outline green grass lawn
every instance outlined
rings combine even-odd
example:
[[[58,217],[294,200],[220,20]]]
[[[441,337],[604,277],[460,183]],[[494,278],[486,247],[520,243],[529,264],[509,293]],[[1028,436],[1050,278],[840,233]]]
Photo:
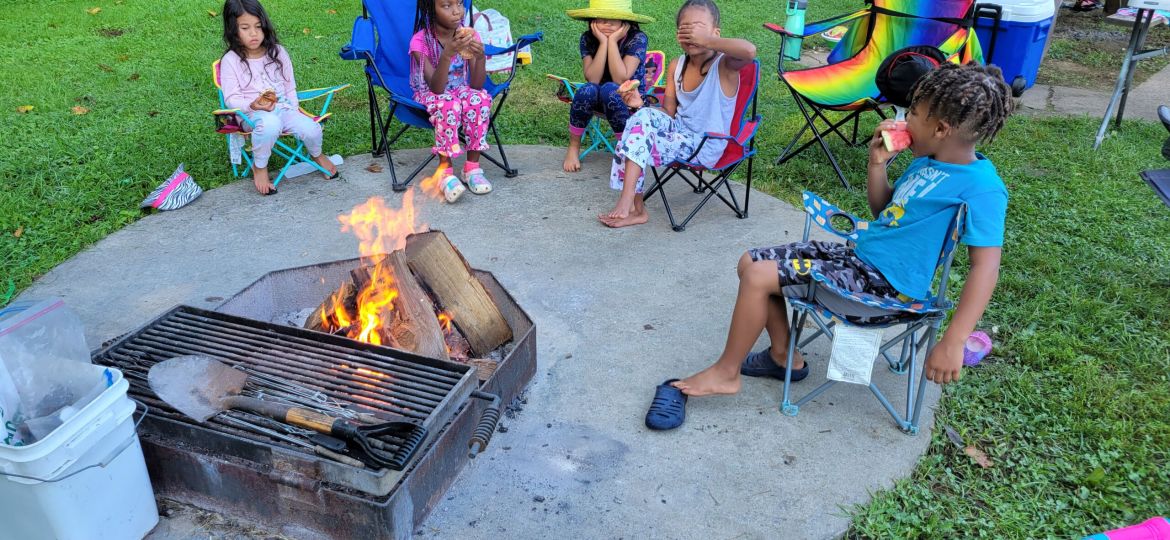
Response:
[[[853,535],[872,538],[1073,537],[1170,513],[1170,236],[1165,229],[1170,214],[1136,176],[1140,170],[1166,165],[1157,154],[1166,132],[1153,124],[1129,123],[1097,152],[1091,151],[1095,119],[1014,118],[997,142],[983,149],[998,164],[1012,194],[1001,284],[981,326],[996,333],[996,353],[984,366],[967,371],[962,383],[948,387],[937,421],[987,453],[994,465],[982,469],[937,430],[914,475],[862,507],[841,509],[855,516]],[[0,97],[0,116],[9,133],[0,158],[0,304],[60,262],[141,216],[136,204],[181,161],[205,189],[231,182],[222,137],[213,133],[209,111],[217,106],[208,68],[221,51],[219,1],[179,0],[162,9],[146,0],[51,1],[51,9],[14,9],[22,15],[0,20],[0,75],[8,88]],[[356,1],[268,0],[267,5],[294,61],[302,88],[348,82],[355,85],[334,103],[335,118],[326,132],[326,151],[350,156],[369,151],[364,81],[358,65],[336,58],[360,7]],[[536,63],[522,71],[502,123],[510,142],[564,145],[567,111],[543,76],[548,71],[580,75],[575,42],[584,25],[564,18],[563,9],[585,4],[585,0],[499,0],[494,5],[512,17],[514,33],[542,29],[547,40],[535,48]],[[802,189],[812,189],[857,212],[866,207],[862,193],[843,191],[822,159],[812,152],[778,169],[770,161],[802,121],[772,75],[763,78],[760,111],[765,117],[755,186],[795,203]],[[773,2],[724,0],[724,34],[747,37],[759,45],[765,73],[771,73],[778,44],[758,23],[780,19]],[[674,2],[642,2],[643,9],[663,21],[646,27],[652,47],[678,53],[672,41]],[[860,184],[865,154],[838,146],[843,165]],[[811,18],[849,11],[859,1],[814,1]],[[428,139],[420,134],[403,145],[425,146]]]

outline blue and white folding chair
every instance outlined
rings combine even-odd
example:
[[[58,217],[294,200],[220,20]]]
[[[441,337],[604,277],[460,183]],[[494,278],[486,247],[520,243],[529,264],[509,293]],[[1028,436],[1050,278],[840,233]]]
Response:
[[[433,131],[425,106],[415,101],[409,83],[410,58],[408,52],[417,14],[413,3],[402,0],[363,0],[363,15],[355,19],[350,43],[344,46],[339,53],[341,58],[349,60],[364,60],[368,90],[372,151],[375,156],[385,155],[391,176],[393,191],[404,191],[412,180],[434,159],[434,155],[418,166],[402,182],[398,178],[389,148],[411,127]],[[494,107],[489,128],[499,155],[499,159],[485,152],[482,157],[504,170],[505,177],[515,177],[519,172],[510,166],[498,129],[496,120],[509,93],[519,55],[513,54],[513,67],[504,81],[497,83],[489,76],[483,88],[491,95]],[[485,45],[485,53],[489,56],[511,53],[543,39],[541,32],[519,37],[511,47],[501,48]],[[378,88],[387,94],[387,110],[384,114],[378,97]],[[402,125],[391,137],[389,133],[395,117]],[[466,11],[471,12],[472,0],[464,0]]]
[[[216,125],[216,131],[225,135],[234,177],[246,176],[251,173],[253,158],[246,146],[245,140],[255,128],[255,122],[242,110],[228,108],[223,93],[220,74],[220,59],[212,63],[213,81],[217,90],[220,108],[212,112]],[[278,186],[291,166],[299,162],[307,163],[329,177],[329,172],[314,161],[304,150],[303,141],[297,140],[295,148],[278,139],[274,144],[272,153],[287,160],[272,182],[274,187]],[[319,124],[324,125],[332,114],[328,110],[336,92],[349,87],[347,84],[338,86],[297,91],[298,100],[302,103],[324,97],[320,110],[314,114],[301,107],[300,112]],[[289,133],[282,133],[281,137],[293,136]]]
[[[791,374],[795,351],[821,336],[834,337],[834,329],[843,324],[872,328],[886,328],[904,326],[896,335],[880,344],[879,355],[894,373],[907,375],[905,412],[900,414],[873,382],[867,387],[892,417],[900,429],[912,434],[917,434],[926,381],[923,372],[925,361],[935,346],[939,328],[953,304],[946,297],[951,265],[964,228],[966,205],[957,201],[953,206],[954,216],[941,247],[935,271],[939,278],[930,299],[897,301],[864,293],[855,293],[839,288],[814,269],[811,273],[813,281],[808,284],[785,287],[784,294],[793,311],[790,321],[788,354],[781,409],[785,415],[796,416],[800,408],[838,382],[830,379],[795,402],[790,399]],[[869,223],[841,210],[807,190],[803,195],[803,203],[807,216],[803,239],[808,241],[813,223],[848,242],[854,242]],[[802,331],[806,322],[811,320],[817,331],[802,340]],[[839,228],[833,221],[848,220],[852,225],[846,229]]]

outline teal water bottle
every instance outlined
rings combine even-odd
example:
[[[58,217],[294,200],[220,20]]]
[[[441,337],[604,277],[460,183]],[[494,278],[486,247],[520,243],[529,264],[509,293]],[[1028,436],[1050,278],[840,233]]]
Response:
[[[791,34],[800,35],[804,33],[805,25],[805,14],[807,6],[807,0],[787,0],[786,13],[786,17],[784,29]],[[795,61],[800,59],[802,39],[798,37],[785,36],[783,40],[782,50],[783,58]]]

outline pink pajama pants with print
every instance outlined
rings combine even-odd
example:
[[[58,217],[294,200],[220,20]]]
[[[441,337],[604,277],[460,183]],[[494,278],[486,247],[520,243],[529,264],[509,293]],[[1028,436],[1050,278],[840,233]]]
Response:
[[[414,97],[425,106],[435,131],[435,143],[432,152],[454,158],[464,152],[459,141],[459,131],[461,126],[466,137],[468,151],[483,151],[488,149],[486,137],[489,126],[491,111],[491,97],[486,91],[473,89],[467,86],[461,86],[440,94],[428,92]]]

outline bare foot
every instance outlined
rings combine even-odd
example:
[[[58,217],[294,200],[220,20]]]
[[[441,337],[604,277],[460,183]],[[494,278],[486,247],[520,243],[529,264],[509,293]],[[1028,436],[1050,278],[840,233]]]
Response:
[[[270,180],[268,170],[264,169],[253,168],[253,175],[255,188],[261,195],[268,195],[270,192],[275,190],[275,187]]]
[[[578,172],[581,168],[581,164],[579,158],[579,149],[578,149],[571,146],[567,151],[563,164],[563,170],[566,172]]]
[[[322,153],[318,157],[313,158],[316,163],[329,172],[329,174],[324,178],[328,179],[332,179],[336,177],[338,172],[335,165],[332,162],[326,155]]]
[[[607,213],[598,215],[599,220],[604,221],[609,220],[624,219],[630,216],[633,206],[633,199],[627,201],[624,197],[619,199],[615,205],[614,209]]]
[[[602,223],[611,228],[618,228],[644,224],[648,222],[648,214],[644,208],[639,212],[632,212],[627,217],[615,219],[606,217],[601,219]]]
[[[686,395],[697,397],[712,395],[729,395],[738,393],[741,387],[741,381],[737,370],[728,374],[717,370],[716,366],[712,366],[690,377],[671,383]]]

